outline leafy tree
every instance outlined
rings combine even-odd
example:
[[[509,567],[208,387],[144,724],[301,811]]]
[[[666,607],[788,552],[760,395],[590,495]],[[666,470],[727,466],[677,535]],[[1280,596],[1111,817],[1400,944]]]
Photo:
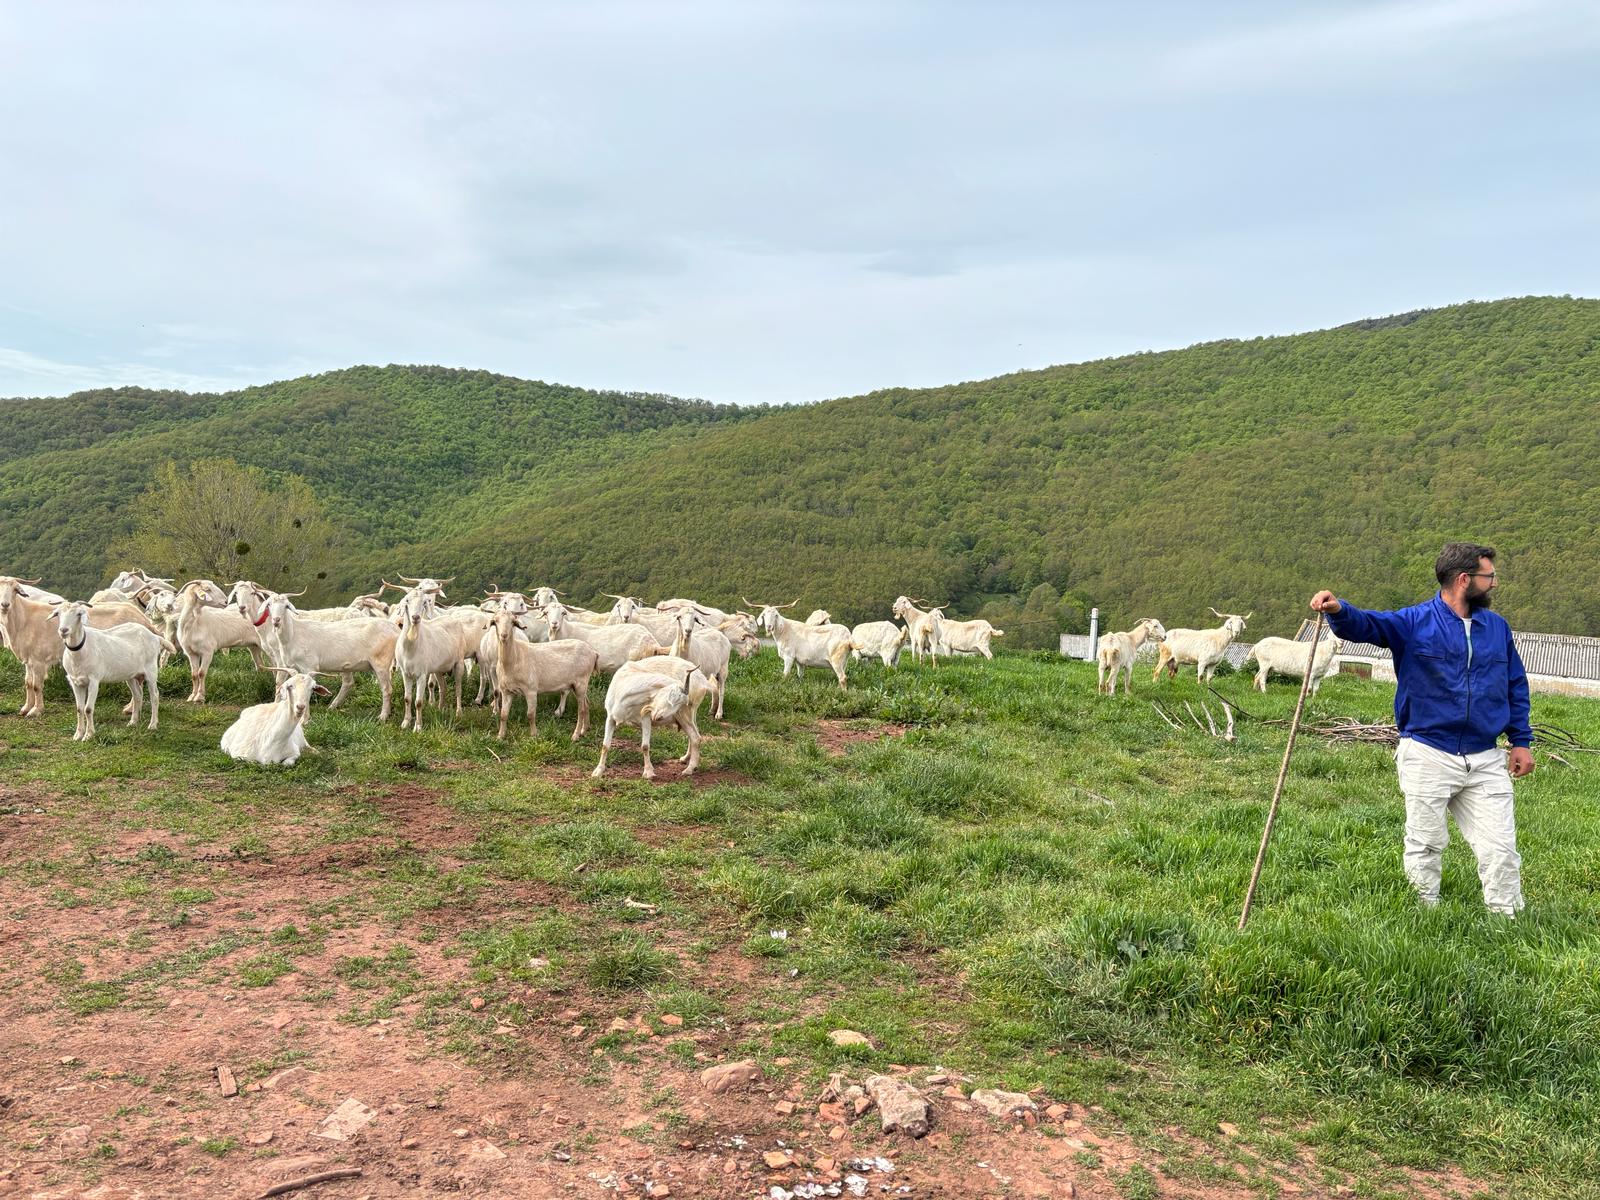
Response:
[[[279,589],[315,588],[333,562],[340,537],[308,482],[294,474],[275,483],[261,468],[242,466],[230,458],[213,458],[182,464],[170,460],[158,470],[156,483],[139,498],[137,524],[132,534],[113,546],[109,565],[112,572],[133,564],[155,573],[183,578],[204,577],[226,582],[245,577]]]

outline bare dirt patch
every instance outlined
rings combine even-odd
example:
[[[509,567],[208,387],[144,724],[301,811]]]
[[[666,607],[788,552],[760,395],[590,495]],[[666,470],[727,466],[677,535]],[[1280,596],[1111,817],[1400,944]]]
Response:
[[[816,722],[816,734],[819,747],[831,757],[846,754],[853,745],[881,741],[888,738],[904,736],[911,726],[889,722],[874,722],[857,719],[822,719]]]
[[[771,981],[783,965],[739,954],[736,929],[698,930],[723,942],[681,982],[725,1002],[730,1016],[700,1023],[668,1021],[639,995],[596,992],[575,981],[552,993],[535,987],[486,990],[454,936],[514,911],[534,915],[582,908],[569,894],[540,884],[503,881],[444,906],[392,919],[371,905],[395,849],[420,850],[442,865],[471,832],[429,789],[405,786],[372,797],[389,822],[388,836],[329,846],[305,829],[264,830],[267,850],[240,861],[209,862],[204,847],[130,830],[97,852],[103,890],[67,905],[14,870],[0,876],[0,1198],[118,1200],[256,1195],[287,1181],[341,1168],[361,1173],[294,1194],[348,1200],[456,1194],[491,1197],[769,1197],[775,1195],[1112,1198],[1126,1193],[1129,1173],[1149,1169],[1162,1196],[1247,1196],[1244,1184],[1199,1184],[1162,1177],[1157,1161],[1076,1098],[1038,1096],[1034,1120],[996,1120],[970,1101],[971,1082],[915,1066],[896,1067],[934,1106],[934,1131],[921,1141],[882,1132],[877,1112],[838,1106],[804,1062],[766,1058],[761,1083],[714,1096],[701,1087],[700,1071],[743,1052],[766,1031],[739,1013],[741,998]],[[47,815],[7,821],[7,861],[34,862],[72,846],[67,818]],[[179,882],[216,893],[177,919],[156,903]],[[639,833],[650,844],[703,836],[703,828],[658,825]],[[172,851],[169,880],[139,853],[160,842]],[[342,1140],[326,1136],[328,1116],[343,1105],[350,1129]],[[1301,1195],[1323,1195],[1308,1171],[1294,1182]],[[663,945],[676,948],[689,934],[659,929]]]

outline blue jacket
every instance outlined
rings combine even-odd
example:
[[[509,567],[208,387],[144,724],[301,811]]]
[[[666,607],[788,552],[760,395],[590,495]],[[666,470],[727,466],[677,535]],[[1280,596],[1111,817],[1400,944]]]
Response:
[[[1472,754],[1492,748],[1503,732],[1513,746],[1530,747],[1532,738],[1527,676],[1506,620],[1489,609],[1473,613],[1470,652],[1462,618],[1437,594],[1428,601],[1397,611],[1366,611],[1341,600],[1342,612],[1329,615],[1329,626],[1341,639],[1389,648],[1393,652],[1397,681],[1395,712],[1400,733],[1449,754]]]

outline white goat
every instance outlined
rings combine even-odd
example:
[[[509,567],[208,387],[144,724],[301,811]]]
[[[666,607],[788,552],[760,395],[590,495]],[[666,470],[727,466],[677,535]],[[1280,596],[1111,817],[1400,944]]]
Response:
[[[1168,630],[1159,650],[1157,664],[1151,680],[1159,679],[1164,670],[1169,671],[1170,677],[1176,677],[1179,665],[1187,663],[1195,663],[1198,679],[1208,682],[1213,676],[1217,665],[1223,660],[1227,646],[1245,630],[1247,620],[1254,614],[1223,614],[1211,607],[1212,614],[1224,619],[1221,627],[1208,630],[1176,629]]]
[[[18,715],[35,717],[42,712],[44,683],[50,668],[60,662],[60,642],[50,619],[53,606],[68,602],[34,586],[36,582],[0,575],[0,641],[22,663],[24,670],[24,700]],[[124,624],[140,626],[160,635],[149,619],[135,606],[116,602],[92,607],[88,622],[95,629],[107,629]]]
[[[780,610],[795,606],[799,599],[787,605],[757,605],[745,599],[745,604],[761,609],[757,622],[774,640],[783,663],[783,676],[787,677],[792,666],[800,679],[806,666],[828,667],[833,670],[841,690],[847,690],[846,667],[852,646],[850,630],[838,625],[812,626],[783,617]]]
[[[304,620],[295,612],[288,596],[272,593],[256,619],[255,626],[268,626],[268,641],[280,665],[311,673],[334,673],[342,675],[341,687],[330,704],[331,708],[339,707],[352,685],[355,671],[369,671],[375,675],[383,699],[378,719],[386,722],[391,710],[394,658],[399,629],[392,621],[355,617],[331,624]]]
[[[648,630],[636,625],[591,626],[574,620],[569,610],[557,601],[543,608],[543,614],[549,625],[552,639],[576,638],[593,646],[599,655],[599,671],[612,673],[627,662],[662,653],[666,650]]]
[[[1150,640],[1161,643],[1167,635],[1162,623],[1157,618],[1143,618],[1129,632],[1109,632],[1100,636],[1097,647],[1097,694],[1114,695],[1119,674],[1125,671],[1124,688],[1125,695],[1131,695],[1131,681],[1135,657],[1140,647]]]
[[[616,601],[608,615],[607,625],[634,624],[647,629],[660,645],[670,645],[676,636],[676,613],[663,611],[645,606],[637,598],[601,593]]]
[[[968,654],[980,654],[988,660],[993,659],[990,643],[990,638],[1004,636],[1004,631],[996,628],[985,619],[955,620],[944,617],[940,609],[935,609],[936,618],[934,626],[939,647],[949,655]]]
[[[244,707],[237,720],[223,733],[219,747],[233,758],[268,765],[293,766],[303,754],[313,753],[303,730],[313,694],[331,695],[311,674],[275,667],[270,669],[282,675],[273,702]]]
[[[395,645],[395,663],[401,674],[404,702],[401,729],[410,727],[420,734],[427,683],[436,675],[453,674],[455,678],[458,714],[460,707],[463,662],[458,628],[444,617],[428,615],[429,599],[427,593],[415,589],[407,593],[398,606],[400,635]]]
[[[60,660],[75,699],[78,720],[73,740],[89,741],[95,734],[94,710],[101,682],[128,682],[132,695],[130,726],[137,724],[143,700],[143,685],[149,684],[151,717],[148,729],[159,728],[159,658],[165,642],[153,631],[135,624],[122,624],[109,629],[95,629],[90,622],[90,606],[82,602],[52,606],[51,615],[58,623],[58,633],[64,649]]]
[[[856,625],[851,631],[852,648],[851,653],[853,659],[859,660],[863,654],[878,656],[885,667],[895,667],[909,635],[904,627],[892,621],[871,621]]]
[[[827,625],[834,624],[831,615],[827,610],[821,609],[815,609],[806,618],[804,623],[813,626]]]
[[[680,610],[677,619],[677,632],[673,643],[672,656],[694,662],[713,685],[715,700],[714,719],[723,719],[724,701],[732,651],[732,642],[720,629],[699,629],[697,615],[689,610]]]
[[[925,611],[918,609],[911,598],[901,594],[892,605],[892,614],[905,622],[914,659],[919,664],[925,652],[929,655],[933,665],[937,666],[937,654],[939,643],[937,626],[942,619],[942,613],[938,607]]]
[[[600,759],[591,776],[602,778],[616,728],[620,724],[634,724],[640,728],[644,780],[654,779],[655,771],[649,755],[653,723],[673,723],[684,732],[688,743],[683,776],[691,775],[698,766],[700,739],[696,718],[699,705],[712,689],[708,680],[692,662],[669,656],[657,656],[621,667],[611,681],[606,697],[606,720]]]
[[[1269,675],[1274,672],[1297,678],[1304,678],[1308,662],[1311,661],[1311,673],[1310,694],[1316,695],[1321,683],[1333,670],[1339,639],[1330,635],[1319,640],[1314,661],[1312,661],[1310,643],[1278,637],[1263,638],[1254,645],[1244,659],[1241,668],[1253,659],[1259,664],[1254,686],[1265,694]]]
[[[672,598],[657,602],[656,609],[661,612],[674,613],[687,609],[694,611],[702,627],[710,628],[720,626],[734,615],[713,606],[704,605],[696,601],[684,598]]]
[[[497,738],[504,740],[513,699],[520,694],[525,702],[530,737],[537,735],[536,720],[537,698],[540,693],[561,693],[561,708],[570,694],[577,699],[577,718],[571,740],[576,741],[587,732],[589,721],[588,689],[591,678],[599,668],[599,655],[592,645],[576,639],[534,642],[526,641],[518,623],[521,614],[508,606],[493,614],[491,628],[483,635],[479,662],[492,658],[495,690],[494,705],[498,718]]]
[[[242,647],[248,650],[257,670],[263,666],[261,637],[256,628],[235,607],[219,607],[209,598],[215,585],[203,580],[190,580],[176,593],[176,641],[189,663],[193,686],[187,700],[196,703],[206,703],[206,683],[210,665],[216,653],[223,649]]]

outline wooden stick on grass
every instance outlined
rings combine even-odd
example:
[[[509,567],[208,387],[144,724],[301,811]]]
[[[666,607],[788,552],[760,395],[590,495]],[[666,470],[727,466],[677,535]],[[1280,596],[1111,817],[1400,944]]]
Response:
[[[1317,645],[1323,630],[1324,615],[1319,611],[1316,621],[1306,669],[1297,703],[1290,726],[1289,735],[1269,808],[1265,826],[1238,925],[1238,930],[1243,931],[1247,923],[1266,854],[1296,738],[1305,701],[1310,687]]]

